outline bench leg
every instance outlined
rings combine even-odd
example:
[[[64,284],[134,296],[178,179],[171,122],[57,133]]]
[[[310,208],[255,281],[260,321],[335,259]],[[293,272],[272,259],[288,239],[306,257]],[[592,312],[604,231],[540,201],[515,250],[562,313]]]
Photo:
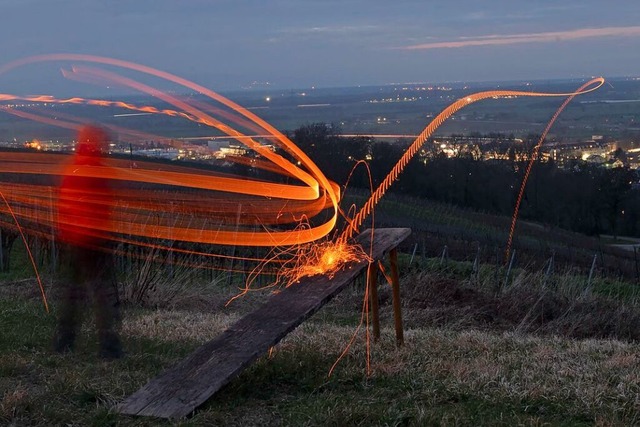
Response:
[[[369,293],[372,318],[372,324],[374,341],[378,341],[380,338],[379,304],[377,288],[378,269],[377,262],[373,261],[369,266],[368,273],[368,289]]]
[[[399,278],[397,260],[397,249],[393,248],[390,252],[390,260],[393,297],[393,303],[395,326],[397,345],[399,347],[403,345],[404,341],[402,321],[401,308],[400,293]]]

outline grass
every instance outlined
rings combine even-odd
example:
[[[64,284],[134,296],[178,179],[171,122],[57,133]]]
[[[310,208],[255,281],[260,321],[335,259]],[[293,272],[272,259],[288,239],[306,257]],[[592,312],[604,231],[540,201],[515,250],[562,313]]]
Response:
[[[547,265],[543,265],[541,270],[533,270],[526,266],[512,268],[507,279],[508,267],[503,265],[480,264],[477,273],[474,272],[474,263],[467,261],[455,261],[438,257],[424,259],[416,256],[410,264],[411,258],[409,254],[399,254],[399,268],[403,271],[424,271],[454,280],[472,284],[486,291],[512,287],[525,286],[530,289],[550,288],[570,298],[588,292],[615,300],[633,303],[640,302],[640,285],[621,279],[610,278],[596,273],[589,282],[589,275],[569,267],[547,273]]]
[[[511,221],[511,217],[479,212],[434,201],[389,193],[376,205],[375,214],[377,226],[398,227],[411,227],[412,234],[405,243],[404,250],[411,251],[415,247],[419,257],[432,257],[441,254],[445,245],[453,258],[459,260],[473,260],[478,254],[484,263],[493,263],[505,253]],[[582,273],[589,272],[595,254],[597,257],[596,269],[610,276],[622,276],[629,280],[640,281],[638,262],[632,250],[617,247],[622,243],[634,239],[620,236],[616,242],[609,236],[593,237],[531,222],[520,218],[517,223],[511,252],[517,252],[516,263],[537,264],[539,269],[553,254],[556,267],[580,269]],[[356,189],[347,189],[343,206],[355,205],[360,206],[368,199],[369,193]]]
[[[332,376],[327,374],[351,337],[358,323],[362,293],[351,287],[275,347],[270,357],[263,357],[222,390],[190,418],[176,424],[188,426],[213,425],[337,425],[467,425],[471,426],[520,425],[634,425],[640,423],[640,375],[638,368],[640,344],[632,340],[602,339],[574,339],[556,333],[518,328],[523,319],[508,324],[499,318],[490,325],[480,317],[472,322],[475,299],[486,304],[493,298],[504,302],[509,290],[501,298],[466,282],[467,266],[450,263],[451,271],[415,272],[402,278],[406,346],[396,349],[387,287],[381,285],[382,340],[371,347],[371,375],[366,374],[366,344],[361,333]],[[75,353],[60,356],[49,351],[54,317],[45,313],[36,295],[19,287],[0,284],[0,425],[66,425],[128,426],[173,425],[168,421],[122,416],[113,411],[113,406],[205,341],[212,338],[252,306],[260,302],[258,297],[227,308],[188,307],[159,309],[127,308],[122,331],[127,358],[113,362],[103,362],[96,358],[96,337],[90,322],[85,325]],[[214,300],[221,300],[232,291],[219,288]]]
[[[28,258],[24,243],[21,238],[17,238],[13,246],[11,254],[11,260],[9,270],[5,272],[0,272],[0,283],[4,283],[8,282],[13,283],[22,280],[30,280],[34,278],[34,271],[33,266]],[[42,267],[45,271],[47,266],[40,266],[39,266],[39,271]]]

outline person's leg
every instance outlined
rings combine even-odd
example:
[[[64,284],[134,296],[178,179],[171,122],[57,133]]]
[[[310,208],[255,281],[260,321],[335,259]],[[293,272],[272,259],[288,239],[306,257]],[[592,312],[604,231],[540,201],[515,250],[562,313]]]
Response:
[[[96,326],[100,345],[99,353],[102,358],[109,359],[121,358],[124,354],[118,332],[120,324],[119,300],[112,269],[113,265],[111,255],[98,252],[95,255],[96,276],[91,282],[94,299],[94,308],[96,319]]]
[[[63,255],[70,264],[70,269],[69,274],[64,277],[61,284],[60,305],[59,309],[56,329],[54,334],[53,343],[54,351],[62,353],[73,350],[77,334],[81,325],[82,317],[81,308],[86,298],[86,288],[83,282],[82,272],[79,268],[75,254],[71,251],[67,250]]]

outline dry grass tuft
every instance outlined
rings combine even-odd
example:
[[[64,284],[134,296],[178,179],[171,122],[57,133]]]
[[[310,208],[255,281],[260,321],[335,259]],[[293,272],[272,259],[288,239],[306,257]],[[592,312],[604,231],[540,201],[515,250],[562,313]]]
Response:
[[[28,411],[31,401],[27,388],[21,384],[19,384],[12,390],[7,390],[4,394],[0,403],[0,421],[5,421],[8,425],[13,420]]]
[[[528,286],[526,279],[520,278],[516,284],[497,294],[487,286],[477,286],[431,273],[414,273],[403,281],[402,289],[407,313],[406,326],[413,328],[428,326],[445,326],[458,330],[470,328],[485,330],[510,331],[548,335],[560,335],[573,338],[608,338],[633,341],[640,340],[640,306],[630,301],[567,289],[552,290],[539,286]]]
[[[213,338],[236,321],[239,315],[231,313],[206,313],[171,310],[156,310],[133,317],[126,318],[123,323],[123,334],[167,341],[183,341],[202,342]]]

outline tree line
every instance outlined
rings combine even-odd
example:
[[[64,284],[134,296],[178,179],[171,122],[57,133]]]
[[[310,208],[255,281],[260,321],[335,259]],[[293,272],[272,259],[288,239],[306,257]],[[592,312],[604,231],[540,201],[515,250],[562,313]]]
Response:
[[[537,159],[532,169],[520,208],[520,218],[591,235],[602,234],[640,236],[640,191],[634,187],[639,178],[635,171],[627,167],[609,168],[581,161],[574,161],[560,167],[553,161],[542,161]],[[507,215],[512,215],[532,149],[538,139],[538,135],[528,135],[521,144],[513,144],[513,136],[504,137],[502,141],[499,135],[488,135],[495,145],[489,148],[505,154],[501,160],[484,160],[469,147],[475,144],[460,146],[455,157],[449,157],[437,149],[432,140],[425,143],[425,149],[411,161],[389,191],[420,197],[486,212]],[[392,143],[375,141],[362,137],[343,138],[333,126],[322,123],[301,126],[290,134],[293,141],[335,182],[350,187],[370,188],[369,178],[364,167],[356,167],[358,161],[366,159],[374,188],[382,181],[403,154],[408,144],[397,141]]]

